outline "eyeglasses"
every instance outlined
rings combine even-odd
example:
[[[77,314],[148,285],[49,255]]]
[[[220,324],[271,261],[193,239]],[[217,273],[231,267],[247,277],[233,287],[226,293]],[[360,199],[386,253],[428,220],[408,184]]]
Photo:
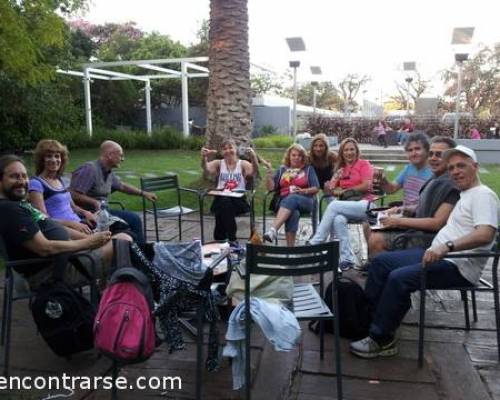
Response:
[[[438,158],[442,158],[443,153],[442,151],[438,151],[434,152],[435,151],[429,151],[428,156],[429,154],[429,158],[430,158],[434,156]]]

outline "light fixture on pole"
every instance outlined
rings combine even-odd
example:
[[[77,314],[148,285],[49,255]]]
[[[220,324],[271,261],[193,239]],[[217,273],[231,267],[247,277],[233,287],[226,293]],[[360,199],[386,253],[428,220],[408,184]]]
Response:
[[[317,88],[319,84],[317,81],[312,81],[311,84],[313,91],[313,115],[317,114],[316,113],[316,104]],[[321,75],[322,71],[320,67],[318,66],[311,66],[310,69],[312,75]]]
[[[297,132],[297,90],[298,92],[297,83],[297,69],[300,65],[300,61],[296,60],[297,61],[290,61],[289,64],[292,69],[293,67],[293,90],[294,94],[293,101],[293,136],[295,139]],[[305,43],[301,37],[291,37],[286,39],[290,52],[297,52],[306,50]]]
[[[468,59],[468,53],[466,52],[455,53],[455,60],[457,64],[457,88],[455,110],[454,133],[454,139],[458,138],[459,126],[460,102],[462,72],[463,63]],[[462,28],[454,28],[452,36],[452,45],[468,45],[471,43],[474,31],[474,27],[466,27]]]
[[[407,92],[406,107],[407,115],[411,114],[410,113],[410,86],[413,79],[414,78],[409,75],[405,78],[405,82],[407,83]],[[403,65],[403,70],[409,73],[417,71],[416,70],[416,63],[413,61],[409,62],[404,62]]]
[[[297,132],[297,99],[298,95],[297,80],[297,69],[300,65],[300,61],[290,61],[289,64],[290,67],[293,68],[293,128],[292,133],[293,131],[293,136],[295,139]]]

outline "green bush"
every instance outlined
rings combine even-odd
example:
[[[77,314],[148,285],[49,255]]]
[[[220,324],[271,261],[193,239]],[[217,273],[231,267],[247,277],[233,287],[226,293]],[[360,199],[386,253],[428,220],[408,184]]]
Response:
[[[265,125],[261,127],[261,136],[268,136],[277,134],[278,132],[277,128],[272,125]]]
[[[150,137],[145,131],[97,128],[90,139],[85,131],[63,131],[54,133],[51,137],[67,145],[70,149],[81,148],[96,148],[105,140],[112,140],[117,142],[125,149],[141,149],[145,150],[152,149],[166,149],[164,150],[173,149],[198,150],[203,146],[206,137],[192,136],[185,138],[182,133],[171,127],[166,127],[154,131]]]
[[[292,138],[282,135],[270,135],[272,136],[267,136],[259,138],[253,139],[253,142],[256,148],[286,148],[290,146],[293,142]]]

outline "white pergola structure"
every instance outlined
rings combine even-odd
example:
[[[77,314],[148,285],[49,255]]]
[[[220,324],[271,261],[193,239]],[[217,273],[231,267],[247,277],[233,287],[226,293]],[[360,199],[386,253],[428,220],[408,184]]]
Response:
[[[151,111],[151,80],[158,79],[181,79],[182,95],[182,116],[183,132],[184,136],[189,136],[189,114],[188,91],[188,78],[203,78],[208,77],[209,68],[198,64],[208,62],[208,57],[192,57],[189,58],[141,60],[102,62],[94,62],[83,65],[83,72],[58,69],[57,73],[83,77],[85,104],[86,125],[89,136],[92,136],[91,80],[95,79],[106,80],[134,80],[144,82],[145,88],[146,127],[149,136],[152,132]],[[140,69],[138,73],[125,73],[112,70],[115,68],[125,66],[134,66]],[[180,66],[180,70],[166,67],[164,65],[171,65]],[[145,69],[148,73],[143,73]]]

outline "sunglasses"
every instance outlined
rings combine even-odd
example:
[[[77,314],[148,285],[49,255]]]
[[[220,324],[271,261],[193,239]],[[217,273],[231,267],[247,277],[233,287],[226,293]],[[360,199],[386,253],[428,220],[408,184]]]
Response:
[[[438,151],[434,152],[435,151],[429,151],[428,155],[429,157],[430,158],[434,156],[438,158],[442,158],[443,153],[442,151]]]

